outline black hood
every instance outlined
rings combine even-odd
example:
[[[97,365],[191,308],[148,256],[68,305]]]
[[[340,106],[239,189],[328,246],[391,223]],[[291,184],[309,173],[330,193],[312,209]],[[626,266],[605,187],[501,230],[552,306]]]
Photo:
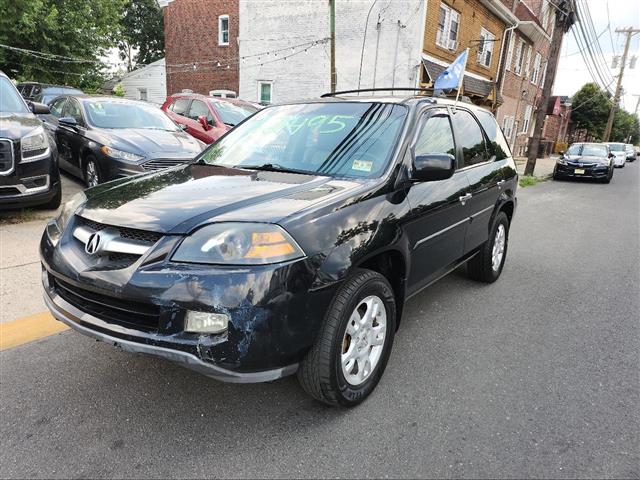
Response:
[[[134,153],[149,158],[161,157],[166,158],[193,158],[202,151],[203,147],[200,142],[181,130],[171,131],[157,129],[130,128],[126,129],[93,129],[93,135],[98,142],[116,149]]]
[[[84,217],[105,224],[160,232],[187,233],[200,224],[215,221],[251,221],[277,223],[281,219],[307,208],[340,192],[347,193],[363,185],[364,181],[339,180],[327,177],[279,172],[253,171],[198,164],[191,164],[156,173],[126,178],[95,187],[86,192],[88,200],[78,213]]]
[[[37,118],[31,113],[0,113],[0,138],[7,138],[13,140],[18,140],[23,137],[28,133],[32,131],[37,127],[42,125],[42,121]]]

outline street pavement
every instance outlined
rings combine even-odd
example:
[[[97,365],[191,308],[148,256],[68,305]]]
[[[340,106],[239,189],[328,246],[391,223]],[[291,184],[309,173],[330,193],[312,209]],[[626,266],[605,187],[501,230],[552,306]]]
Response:
[[[356,409],[343,410],[326,407],[305,396],[293,377],[267,384],[241,385],[222,384],[161,360],[128,354],[69,331],[0,352],[0,477],[466,477],[637,478],[640,474],[640,321],[640,161],[616,171],[611,184],[548,181],[519,190],[519,205],[511,232],[508,256],[502,277],[491,286],[468,281],[461,270],[453,273],[408,302],[385,375],[373,395]]]

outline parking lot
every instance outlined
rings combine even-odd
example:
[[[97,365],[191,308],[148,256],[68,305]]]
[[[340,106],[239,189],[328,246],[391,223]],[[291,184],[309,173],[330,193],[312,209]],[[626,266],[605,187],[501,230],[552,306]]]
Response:
[[[358,407],[347,411],[325,407],[306,396],[292,377],[266,384],[242,385],[222,384],[158,359],[130,355],[67,331],[0,352],[0,417],[2,436],[1,477],[328,477],[541,477],[638,477],[640,460],[640,381],[638,375],[639,346],[640,178],[638,161],[616,171],[611,184],[548,181],[519,191],[519,204],[511,234],[509,256],[501,279],[491,286],[474,283],[456,271],[409,302],[384,378],[372,396]],[[0,226],[2,257],[2,322],[43,312],[37,250],[43,219]]]

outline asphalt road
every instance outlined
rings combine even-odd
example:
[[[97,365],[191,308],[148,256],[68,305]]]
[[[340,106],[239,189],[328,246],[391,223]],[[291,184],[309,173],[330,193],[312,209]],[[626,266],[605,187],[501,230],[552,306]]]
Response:
[[[69,331],[0,353],[0,477],[431,477],[640,477],[640,277],[640,161],[617,171],[611,185],[549,181],[520,191],[520,203],[512,231],[507,263],[501,280],[490,286],[475,284],[456,271],[409,302],[386,373],[373,396],[353,410],[337,410],[320,405],[304,395],[293,377],[263,385],[231,385],[219,383],[160,360],[127,354]]]

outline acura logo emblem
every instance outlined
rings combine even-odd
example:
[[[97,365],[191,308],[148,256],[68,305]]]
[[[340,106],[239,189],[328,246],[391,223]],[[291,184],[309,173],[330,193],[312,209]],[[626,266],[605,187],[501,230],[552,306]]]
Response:
[[[101,239],[99,234],[97,233],[93,233],[89,238],[85,246],[85,250],[87,254],[94,254],[98,251],[100,244]]]

